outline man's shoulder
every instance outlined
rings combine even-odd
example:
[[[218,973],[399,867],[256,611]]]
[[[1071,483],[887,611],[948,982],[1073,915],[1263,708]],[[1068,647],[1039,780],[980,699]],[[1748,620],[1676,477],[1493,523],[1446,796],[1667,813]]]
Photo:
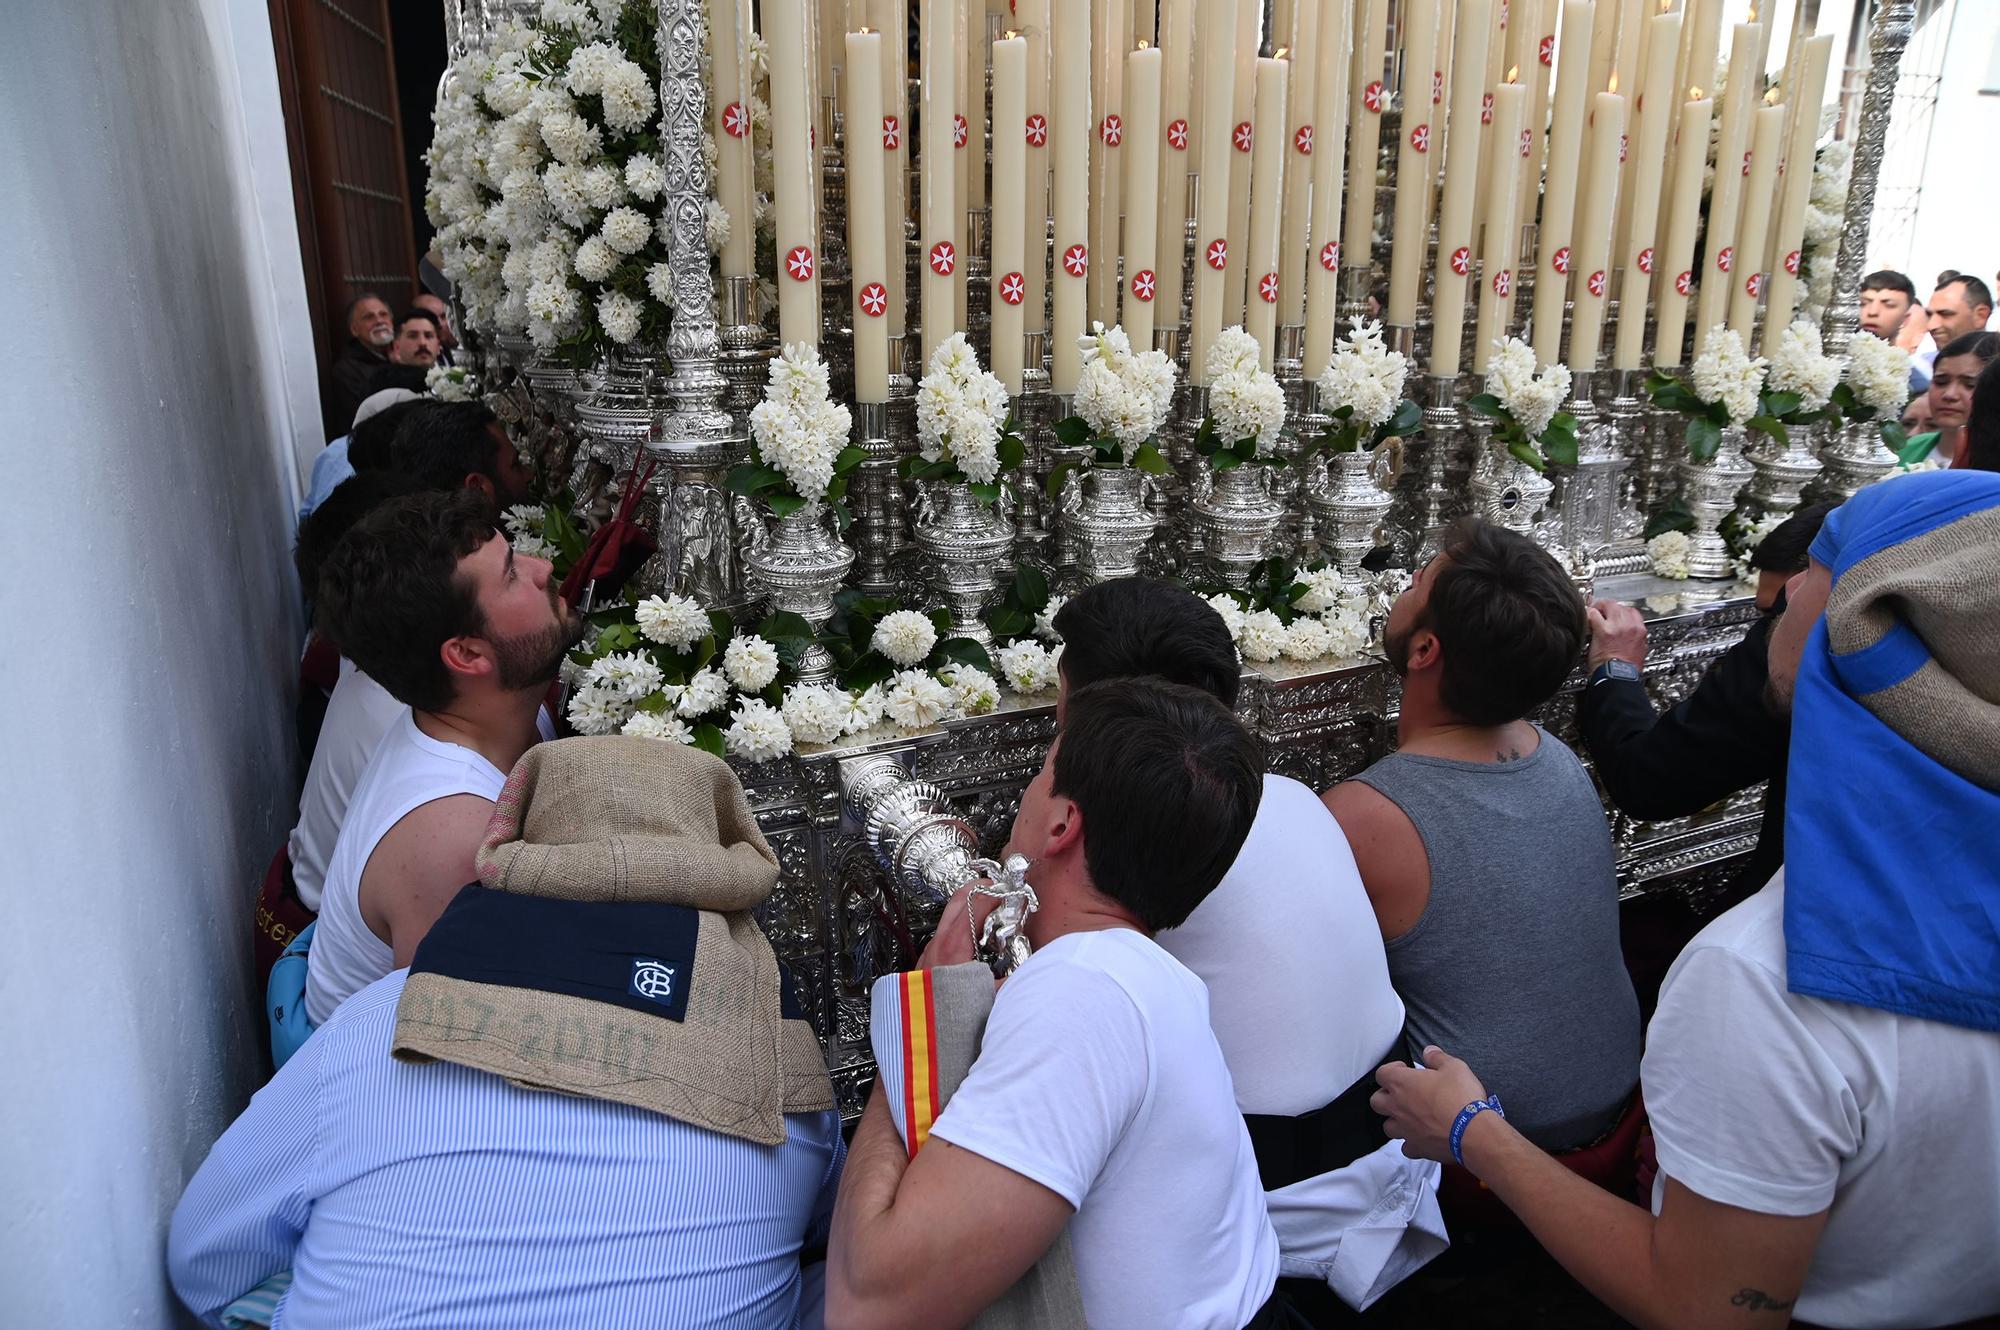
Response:
[[[1191,1010],[1206,1029],[1206,990],[1201,980],[1155,940],[1133,929],[1117,928],[1064,935],[1043,945],[1000,991],[995,1003],[1007,1003],[1011,990],[1017,1003],[1026,998],[1037,1004],[1086,1005],[1102,1009],[1107,1002],[1127,1009],[1147,1028]]]

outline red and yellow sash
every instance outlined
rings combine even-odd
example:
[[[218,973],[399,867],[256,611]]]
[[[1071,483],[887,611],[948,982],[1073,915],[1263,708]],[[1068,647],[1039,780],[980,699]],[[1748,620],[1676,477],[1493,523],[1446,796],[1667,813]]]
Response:
[[[908,1153],[913,1158],[923,1144],[942,1107],[937,1072],[937,1033],[930,971],[918,970],[900,974],[902,1018],[904,1115]]]

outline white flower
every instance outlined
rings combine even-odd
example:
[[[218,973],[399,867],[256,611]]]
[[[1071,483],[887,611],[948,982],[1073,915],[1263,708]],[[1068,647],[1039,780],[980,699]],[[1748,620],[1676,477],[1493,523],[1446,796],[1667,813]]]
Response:
[[[1801,320],[1780,331],[1770,357],[1765,386],[1772,392],[1790,392],[1800,395],[1802,411],[1817,411],[1827,404],[1840,378],[1841,367],[1838,361],[1822,353],[1819,332],[1813,324]]]
[[[641,67],[631,61],[622,59],[605,71],[600,97],[607,126],[622,134],[633,134],[647,128],[657,108],[657,99],[650,81]]]
[[[1231,326],[1220,331],[1204,360],[1204,369],[1211,381],[1218,378],[1244,378],[1259,372],[1261,353],[1259,343],[1239,326]]]
[[[1150,350],[1135,354],[1123,329],[1094,323],[1092,333],[1080,339],[1083,363],[1072,406],[1099,437],[1114,437],[1129,448],[1148,441],[1163,427],[1171,406],[1175,372],[1173,364],[1163,352]]]
[[[1254,610],[1245,614],[1242,628],[1238,636],[1238,645],[1243,656],[1251,661],[1268,662],[1278,660],[1283,653],[1288,636],[1288,629],[1274,612],[1266,610]]]
[[[664,681],[661,670],[651,659],[638,652],[609,654],[592,663],[586,676],[586,682],[635,701],[661,688]]]
[[[1239,640],[1245,621],[1245,612],[1234,598],[1225,594],[1218,593],[1207,597],[1207,602],[1217,613],[1223,619],[1233,641]]]
[[[601,210],[622,202],[626,193],[621,178],[617,172],[608,165],[598,164],[583,169],[577,179],[579,191],[590,208]]]
[[[663,597],[656,595],[641,601],[636,608],[635,617],[640,632],[651,641],[668,646],[677,651],[684,651],[710,633],[712,626],[705,611],[691,598],[676,594]]]
[[[732,638],[723,652],[723,670],[730,683],[744,693],[761,693],[776,678],[779,667],[779,659],[775,646],[757,634],[746,634]]]
[[[1370,641],[1371,623],[1364,605],[1350,602],[1321,617],[1320,622],[1325,626],[1328,636],[1327,656],[1344,659],[1358,657],[1364,653]]]
[[[634,713],[625,723],[620,732],[625,735],[649,738],[685,744],[692,744],[693,732],[684,720],[663,713],[640,711]]]
[[[731,234],[731,219],[727,210],[718,200],[710,199],[704,203],[704,224],[705,242],[711,253],[718,252],[726,246]]]
[[[657,158],[648,154],[640,153],[634,155],[626,161],[624,168],[624,183],[633,196],[643,201],[653,201],[666,187],[666,178],[663,166]]]
[[[517,555],[546,560],[552,562],[559,552],[554,544],[537,534],[521,534],[511,538],[510,545]]]
[[[647,246],[652,234],[652,223],[644,214],[627,205],[612,209],[606,216],[601,234],[606,244],[621,255],[635,253]]]
[[[788,345],[773,359],[764,400],[751,409],[750,424],[758,459],[781,472],[798,496],[815,502],[824,496],[832,480],[839,453],[846,447],[851,427],[851,412],[829,400],[830,375],[815,348],[808,345]]]
[[[688,682],[675,700],[675,711],[683,718],[696,719],[721,708],[729,700],[729,687],[723,675],[711,666],[697,672]]]
[[[572,693],[567,710],[569,724],[581,735],[603,735],[617,733],[632,712],[632,701],[620,692],[602,685],[588,684]]]
[[[601,150],[601,133],[573,111],[557,110],[544,113],[540,120],[540,134],[550,153],[558,162],[573,165],[582,164]]]
[[[964,333],[954,333],[934,350],[917,392],[917,422],[920,454],[932,462],[948,457],[968,480],[977,483],[989,483],[999,474],[998,443],[1008,406],[1007,392],[996,377],[982,369]]]
[[[884,616],[877,624],[871,638],[871,646],[895,664],[905,667],[915,666],[928,657],[938,640],[937,628],[928,617],[916,611],[898,610]]]
[[[884,706],[887,717],[905,729],[920,729],[935,725],[956,715],[956,702],[951,689],[929,673],[921,670],[907,670],[898,673],[889,680],[884,695]]]
[[[544,25],[584,29],[594,29],[594,22],[589,7],[581,0],[543,0],[541,7],[541,18]]]
[[[1689,382],[1694,395],[1705,403],[1722,403],[1731,424],[1741,426],[1755,415],[1767,362],[1761,358],[1753,359],[1748,356],[1741,337],[1726,325],[1718,324],[1710,329],[1703,351],[1689,366]],[[1895,409],[1900,410],[1902,402],[1899,397]]]
[[[1693,542],[1684,531],[1666,531],[1647,541],[1646,549],[1654,575],[1673,580],[1686,579],[1690,574],[1689,560]]]
[[[1222,330],[1204,362],[1209,378],[1208,406],[1218,440],[1226,448],[1246,438],[1255,438],[1257,453],[1268,453],[1284,424],[1285,408],[1283,392],[1273,375],[1258,369],[1259,344],[1239,327]]]
[[[607,337],[619,344],[629,344],[637,337],[641,324],[642,307],[638,301],[620,292],[608,291],[598,299],[597,308],[598,319]]]
[[[578,45],[569,59],[563,81],[570,92],[580,95],[596,95],[602,90],[605,72],[624,59],[617,49],[603,42],[591,42]]]
[[[1567,367],[1559,364],[1548,366],[1537,372],[1534,351],[1520,338],[1506,338],[1499,343],[1489,360],[1486,375],[1486,389],[1499,400],[1500,405],[1531,439],[1539,440],[1568,397],[1571,385],[1571,374]]]
[[[1285,658],[1296,661],[1313,661],[1330,653],[1333,635],[1325,623],[1309,615],[1299,615],[1286,629],[1282,651]]]
[[[1296,608],[1305,614],[1321,614],[1336,607],[1343,593],[1343,582],[1338,568],[1329,567],[1299,573],[1298,580],[1305,584],[1306,591],[1295,604]]]
[[[1899,415],[1908,400],[1909,365],[1907,356],[1893,344],[1864,332],[1856,332],[1849,344],[1845,379],[1861,405],[1873,408],[1877,415],[1892,417]]]
[[[851,735],[871,728],[880,723],[884,715],[885,703],[882,687],[877,684],[860,693],[848,693],[841,702],[844,733]]]
[[[848,715],[844,695],[833,687],[818,686],[797,686],[786,691],[783,701],[783,716],[795,740],[802,743],[827,744],[834,742],[847,732]]]
[[[747,698],[740,701],[734,718],[724,733],[725,748],[729,754],[753,762],[771,761],[793,751],[793,736],[781,712],[767,703],[755,699]]]
[[[1048,642],[1061,642],[1061,636],[1054,623],[1054,619],[1066,603],[1068,596],[1051,596],[1047,605],[1035,615],[1033,631],[1038,638]]]
[[[1356,318],[1352,332],[1335,350],[1319,381],[1322,409],[1331,411],[1344,406],[1354,408],[1350,420],[1368,433],[1390,420],[1402,398],[1408,370],[1407,360],[1401,353],[1389,350],[1381,335],[1381,324]]]
[[[600,236],[592,236],[583,241],[579,246],[574,257],[574,263],[577,276],[588,282],[601,283],[610,277],[617,267],[619,256]]]
[[[993,659],[1012,690],[1018,693],[1031,695],[1048,691],[1056,685],[1058,678],[1057,657],[1038,642],[1025,639],[994,651]]]
[[[478,380],[467,370],[459,366],[434,366],[428,372],[426,378],[427,391],[440,401],[460,401],[477,400],[479,396]]]
[[[502,514],[503,523],[510,535],[539,534],[546,519],[545,506],[534,504],[517,504],[509,507]]]
[[[999,684],[989,673],[970,665],[955,664],[940,671],[940,678],[951,690],[956,708],[967,715],[980,715],[993,711],[999,705]]]

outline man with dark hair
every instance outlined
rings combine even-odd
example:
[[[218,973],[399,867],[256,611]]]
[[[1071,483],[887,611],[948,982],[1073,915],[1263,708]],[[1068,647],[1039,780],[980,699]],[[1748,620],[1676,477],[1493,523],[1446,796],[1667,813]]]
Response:
[[[1595,1142],[1619,1120],[1637,1080],[1640,1025],[1636,998],[1620,952],[1617,884],[1609,825],[1590,777],[1573,753],[1526,716],[1553,696],[1580,655],[1586,609],[1564,570],[1531,540],[1490,524],[1467,520],[1446,532],[1441,549],[1393,606],[1386,628],[1387,658],[1403,681],[1397,750],[1325,795],[1348,837],[1387,945],[1390,974],[1408,1010],[1407,1041],[1412,1054],[1433,1042],[1480,1049],[1523,1132],[1545,1149],[1564,1152]]]
[[[1935,291],[1929,304],[1929,329],[1934,345],[1941,348],[1954,339],[1984,330],[1993,310],[1993,293],[1984,281],[1968,274],[1958,274]]]
[[[420,391],[390,387],[371,394],[356,410],[353,428],[330,443],[315,457],[298,517],[300,524],[342,484],[361,469],[386,469],[388,464],[388,443],[406,413],[408,405],[420,399]],[[310,596],[311,583],[304,584]]]
[[[459,343],[450,320],[449,307],[443,298],[429,291],[421,291],[411,299],[412,307],[431,313],[436,327],[439,345],[439,352],[436,363],[450,365],[455,351]]]
[[[513,444],[492,410],[479,402],[430,402],[418,403],[400,423],[390,444],[390,467],[413,475],[434,489],[475,489],[487,498],[495,514],[526,499],[532,482]]]
[[[1153,941],[1153,933],[1186,921],[1236,858],[1256,813],[1263,778],[1257,743],[1212,695],[1153,679],[1118,679],[1078,689],[1068,697],[1058,740],[1023,797],[1007,851],[1027,857],[1040,906],[1026,927],[1035,950],[996,993],[975,1062],[911,1158],[878,1084],[855,1135],[836,1210],[827,1273],[827,1324],[837,1330],[962,1325],[1005,1293],[1067,1232],[1084,1319],[1097,1330],[1227,1330],[1285,1323],[1272,1296],[1280,1257],[1228,1071],[1209,1027],[1203,985]],[[971,960],[964,891],[947,904],[926,968]]]
[[[1879,270],[1865,275],[1861,282],[1859,325],[1861,330],[1912,352],[1909,392],[1914,395],[1928,387],[1928,367],[1917,363],[1916,349],[1922,335],[1924,313],[1917,303],[1916,290],[1910,278],[1895,270]]]
[[[1712,665],[1691,693],[1663,715],[1657,714],[1643,678],[1648,636],[1643,615],[1627,603],[1600,600],[1590,607],[1589,677],[1577,705],[1577,730],[1611,801],[1632,816],[1655,820],[1692,814],[1733,793],[1768,781],[1758,842],[1742,863],[1729,903],[1760,888],[1783,861],[1786,757],[1790,738],[1788,723],[1763,706],[1770,629],[1782,605],[1784,583],[1806,567],[1810,545],[1835,504],[1820,504],[1797,511],[1764,537],[1750,557],[1758,573],[1756,603],[1763,617]]]
[[[386,353],[396,334],[389,306],[374,292],[362,292],[349,302],[343,318],[348,338],[327,368],[321,382],[322,409],[326,440],[331,441],[346,432],[363,400],[378,388],[373,378],[388,362]]]
[[[1230,1071],[1238,1107],[1245,1115],[1288,1275],[1284,1290],[1301,1311],[1340,1312],[1327,1304],[1333,1294],[1362,1309],[1445,1245],[1435,1199],[1436,1168],[1381,1142],[1378,1124],[1366,1108],[1374,1067],[1399,1050],[1405,1011],[1392,986],[1379,929],[1345,835],[1312,789],[1288,777],[1266,773],[1253,827],[1221,882],[1183,924],[1160,933],[1155,941],[1202,980],[1209,992],[1209,1021]],[[1241,676],[1236,650],[1221,616],[1198,596],[1162,580],[1126,577],[1097,584],[1067,600],[1053,620],[1064,644],[1059,669],[1058,717],[1070,692],[1105,681],[1152,676],[1203,690],[1232,706]],[[1348,1231],[1365,1225],[1371,1237],[1342,1249]],[[1410,1227],[1400,1242],[1386,1237],[1404,1223]]]
[[[472,878],[472,858],[509,768],[538,738],[537,715],[547,687],[585,624],[560,598],[547,561],[514,554],[480,495],[458,490],[396,498],[375,509],[341,540],[321,566],[317,603],[320,630],[356,665],[407,708],[392,722],[353,792],[328,863],[305,989],[307,1016],[317,1026],[349,995],[407,962],[417,944],[456,889]]]
[[[409,308],[398,315],[395,322],[396,334],[388,352],[388,359],[397,370],[384,372],[399,376],[392,380],[378,376],[379,386],[413,386],[400,381],[414,372],[420,379],[437,361],[441,346],[441,338],[436,318],[430,311],[420,308]]]

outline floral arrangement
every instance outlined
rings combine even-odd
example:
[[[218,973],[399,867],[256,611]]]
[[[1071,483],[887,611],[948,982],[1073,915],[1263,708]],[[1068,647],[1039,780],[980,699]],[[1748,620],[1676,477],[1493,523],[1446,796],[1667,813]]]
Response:
[[[469,370],[460,366],[433,365],[426,374],[426,389],[431,396],[441,401],[452,402],[478,400],[481,394],[481,386],[477,377]]]
[[[583,554],[587,542],[584,534],[570,515],[572,503],[566,492],[547,504],[519,504],[511,506],[502,513],[502,521],[515,553],[548,560],[554,566],[556,579],[560,580]]]
[[[1842,362],[1824,354],[1817,326],[1799,319],[1777,333],[1754,413],[1747,423],[1748,428],[1764,434],[1782,444],[1788,441],[1790,427],[1814,425],[1827,417],[1827,409],[1841,377]]]
[[[1262,664],[1283,659],[1305,662],[1329,657],[1349,658],[1361,655],[1371,642],[1371,616],[1367,597],[1352,594],[1342,583],[1338,570],[1323,564],[1299,571],[1282,559],[1272,559],[1259,566],[1246,588],[1209,594],[1206,601],[1221,615],[1242,658]]]
[[[1745,521],[1734,512],[1724,521],[1721,532],[1731,552],[1734,571],[1740,582],[1756,583],[1758,571],[1750,561],[1757,547],[1788,517],[1787,513],[1778,512],[1765,514],[1754,520]]]
[[[423,206],[434,229],[441,271],[451,280],[466,322],[480,328],[495,326],[505,294],[502,273],[513,230],[513,215],[504,207],[494,151],[496,131],[501,119],[481,94],[485,81],[499,57],[518,58],[518,46],[527,40],[526,30],[512,23],[500,26],[490,49],[469,51],[452,64],[442,84],[433,114],[434,138],[424,157],[429,177]]]
[[[1015,429],[1004,387],[994,375],[982,368],[966,336],[960,331],[943,340],[934,350],[918,387],[916,410],[920,457],[903,459],[902,472],[906,479],[964,482],[981,502],[991,504],[999,498],[999,472],[1020,466],[1026,450]]]
[[[1749,358],[1740,335],[1719,323],[1709,330],[1702,353],[1691,363],[1687,382],[1656,370],[1647,380],[1647,389],[1656,405],[1687,415],[1686,443],[1690,456],[1701,461],[1715,456],[1725,427],[1750,425],[1758,416],[1765,380],[1766,360]]]
[[[1878,422],[1883,442],[1893,451],[1899,451],[1908,440],[1899,418],[1909,398],[1909,364],[1907,355],[1893,343],[1860,331],[1851,339],[1840,383],[1832,391],[1829,415],[1852,423]]]
[[[851,474],[864,458],[862,450],[848,443],[852,417],[848,408],[830,400],[830,372],[814,346],[788,344],[771,363],[765,398],[749,413],[754,459],[731,469],[726,478],[727,489],[764,502],[781,518],[822,501],[833,504],[845,527],[845,512],[840,507]]]
[[[1469,398],[1466,406],[1497,421],[1493,435],[1515,459],[1539,472],[1551,462],[1573,466],[1577,458],[1576,418],[1559,409],[1569,396],[1572,381],[1569,369],[1559,363],[1538,369],[1534,351],[1524,339],[1509,337],[1497,344],[1486,371],[1486,391]]]
[[[1381,334],[1381,324],[1356,318],[1351,332],[1338,344],[1317,382],[1320,408],[1334,421],[1314,446],[1326,446],[1330,451],[1349,452],[1359,449],[1365,431],[1372,445],[1392,436],[1406,436],[1418,429],[1422,415],[1416,404],[1403,396],[1408,372],[1407,358],[1388,348]]]
[[[1208,380],[1208,412],[1197,432],[1193,445],[1215,472],[1228,471],[1249,462],[1282,463],[1273,453],[1285,421],[1285,396],[1274,375],[1260,368],[1260,345],[1238,325],[1222,329],[1203,362]]]
[[[1165,353],[1158,350],[1134,351],[1122,327],[1093,323],[1091,333],[1079,339],[1083,359],[1073,400],[1076,414],[1057,423],[1053,431],[1066,446],[1090,446],[1094,451],[1093,465],[1107,467],[1129,466],[1160,475],[1171,469],[1154,442],[1169,416],[1175,385],[1175,366]]]
[[[1686,580],[1690,574],[1690,558],[1692,551],[1692,538],[1686,531],[1668,529],[1654,536],[1646,542],[1646,551],[1652,573],[1656,576],[1673,580]]]

